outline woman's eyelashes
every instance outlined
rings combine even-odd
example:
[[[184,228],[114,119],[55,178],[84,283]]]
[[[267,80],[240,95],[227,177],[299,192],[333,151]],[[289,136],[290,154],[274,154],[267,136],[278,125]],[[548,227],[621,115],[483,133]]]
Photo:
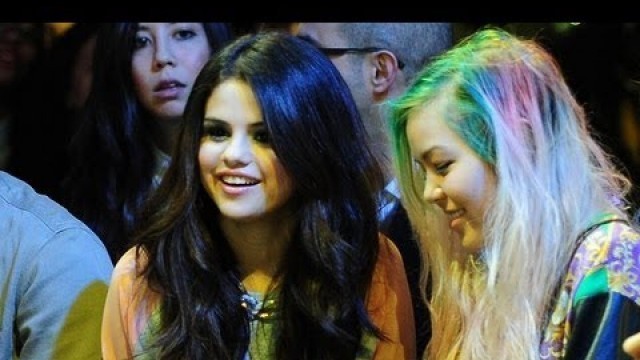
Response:
[[[171,36],[175,39],[180,41],[184,41],[189,40],[197,36],[198,32],[194,29],[188,26],[177,28],[171,32]],[[134,43],[134,47],[136,50],[141,49],[149,45],[152,41],[149,30],[146,29],[142,30],[138,30],[135,37]]]
[[[218,122],[204,122],[204,136],[213,141],[220,142],[225,140],[229,138],[231,134],[229,127],[222,124]]]
[[[179,29],[175,31],[174,36],[176,38],[179,40],[188,40],[196,36],[197,35],[195,31],[191,29]]]
[[[271,143],[270,137],[268,132],[266,128],[262,125],[253,130],[253,138],[258,142],[264,145],[270,145]]]
[[[438,175],[442,176],[446,175],[449,171],[450,166],[453,164],[454,160],[440,160],[436,161],[432,160],[428,160],[424,162],[419,160],[414,160],[414,164],[419,171],[426,176],[427,172],[432,172]]]
[[[134,43],[134,47],[136,50],[141,49],[147,46],[150,42],[151,41],[149,37],[145,35],[137,34],[136,35]]]
[[[445,160],[447,161],[441,161],[433,163],[433,167],[435,171],[438,175],[445,175],[448,173],[450,165],[454,162],[450,160]]]
[[[228,140],[233,134],[231,127],[227,124],[221,121],[205,121],[203,126],[204,136],[213,141],[220,142]],[[264,145],[271,145],[270,136],[265,126],[262,123],[251,125],[248,131],[249,136],[257,143]]]

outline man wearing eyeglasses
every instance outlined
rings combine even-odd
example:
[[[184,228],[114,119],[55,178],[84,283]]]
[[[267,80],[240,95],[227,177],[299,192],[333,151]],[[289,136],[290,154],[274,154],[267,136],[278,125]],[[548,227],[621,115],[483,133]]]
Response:
[[[421,259],[418,246],[413,238],[407,215],[399,201],[399,191],[393,178],[389,142],[386,132],[386,123],[384,102],[399,95],[404,91],[414,75],[434,56],[439,54],[451,47],[453,42],[452,25],[448,23],[295,23],[290,28],[293,33],[312,42],[330,58],[348,84],[359,110],[368,133],[371,147],[386,171],[388,184],[381,196],[379,215],[380,230],[395,243],[402,255],[413,298],[417,340],[418,358],[422,358],[422,353],[430,336],[430,326],[428,312],[421,299],[419,282],[421,263]]]

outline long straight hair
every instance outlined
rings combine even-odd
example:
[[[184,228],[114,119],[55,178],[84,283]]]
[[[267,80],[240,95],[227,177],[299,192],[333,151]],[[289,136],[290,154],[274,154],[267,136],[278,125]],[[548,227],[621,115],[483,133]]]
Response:
[[[113,261],[117,260],[129,246],[127,239],[136,220],[136,216],[151,188],[155,159],[149,122],[154,121],[138,99],[134,88],[132,74],[132,57],[134,52],[137,23],[111,23],[102,25],[98,31],[94,56],[93,81],[77,132],[71,142],[71,170],[64,184],[69,198],[63,203],[77,216],[93,229],[105,244]],[[212,54],[233,38],[229,27],[223,23],[204,23],[204,28]]]
[[[365,298],[370,285],[378,251],[375,195],[383,186],[381,169],[366,145],[366,134],[347,86],[329,60],[309,43],[286,34],[265,33],[241,37],[207,63],[198,77],[188,102],[176,156],[163,181],[145,208],[142,223],[136,234],[137,249],[150,259],[144,275],[152,287],[162,294],[162,325],[155,343],[161,358],[222,359],[242,359],[249,345],[249,323],[245,310],[238,305],[241,295],[235,257],[219,225],[219,211],[202,186],[197,162],[206,103],[215,88],[228,79],[247,82],[256,97],[275,153],[295,182],[295,190],[291,200],[296,207],[297,225],[279,270],[276,325],[273,343],[276,359],[353,359],[360,348],[360,340],[364,332],[379,334],[366,313]]]
[[[630,183],[614,166],[609,156],[596,142],[590,133],[583,109],[577,104],[554,59],[534,41],[519,39],[499,29],[485,29],[474,34],[440,57],[420,73],[406,93],[394,103],[391,124],[394,142],[394,160],[405,204],[419,234],[433,285],[433,294],[429,305],[432,316],[432,338],[427,348],[427,357],[436,359],[537,359],[545,320],[552,305],[555,290],[563,278],[580,233],[598,213],[607,211],[626,219],[624,198]],[[452,250],[441,210],[422,201],[423,175],[411,159],[406,132],[407,119],[412,112],[441,97],[448,103],[446,123],[475,153],[493,169],[498,179],[496,193],[484,217],[484,247],[480,254],[460,259]]]

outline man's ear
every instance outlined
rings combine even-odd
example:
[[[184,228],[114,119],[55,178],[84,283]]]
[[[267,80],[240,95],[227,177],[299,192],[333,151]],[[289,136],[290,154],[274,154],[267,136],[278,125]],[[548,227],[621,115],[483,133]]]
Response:
[[[376,95],[385,95],[392,90],[395,81],[399,74],[400,69],[399,68],[397,59],[393,53],[387,50],[381,50],[371,54],[371,60],[373,63],[373,68],[372,80],[373,90]]]

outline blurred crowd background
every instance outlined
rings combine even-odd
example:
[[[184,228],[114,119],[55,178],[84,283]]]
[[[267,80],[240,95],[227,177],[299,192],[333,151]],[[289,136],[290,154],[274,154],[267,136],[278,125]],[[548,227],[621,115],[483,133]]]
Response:
[[[91,86],[92,53],[98,24],[90,23],[0,23],[0,168],[24,179],[38,190],[54,198],[58,197],[58,185],[67,170],[66,147],[77,125],[76,120]],[[640,127],[640,27],[635,23],[594,24],[583,23],[455,23],[456,41],[485,26],[492,25],[504,28],[516,34],[537,39],[552,52],[560,64],[576,96],[588,113],[592,126],[605,146],[617,157],[635,184],[632,199],[637,207],[640,201]],[[290,23],[235,23],[234,27],[238,35],[263,29],[287,29]]]

